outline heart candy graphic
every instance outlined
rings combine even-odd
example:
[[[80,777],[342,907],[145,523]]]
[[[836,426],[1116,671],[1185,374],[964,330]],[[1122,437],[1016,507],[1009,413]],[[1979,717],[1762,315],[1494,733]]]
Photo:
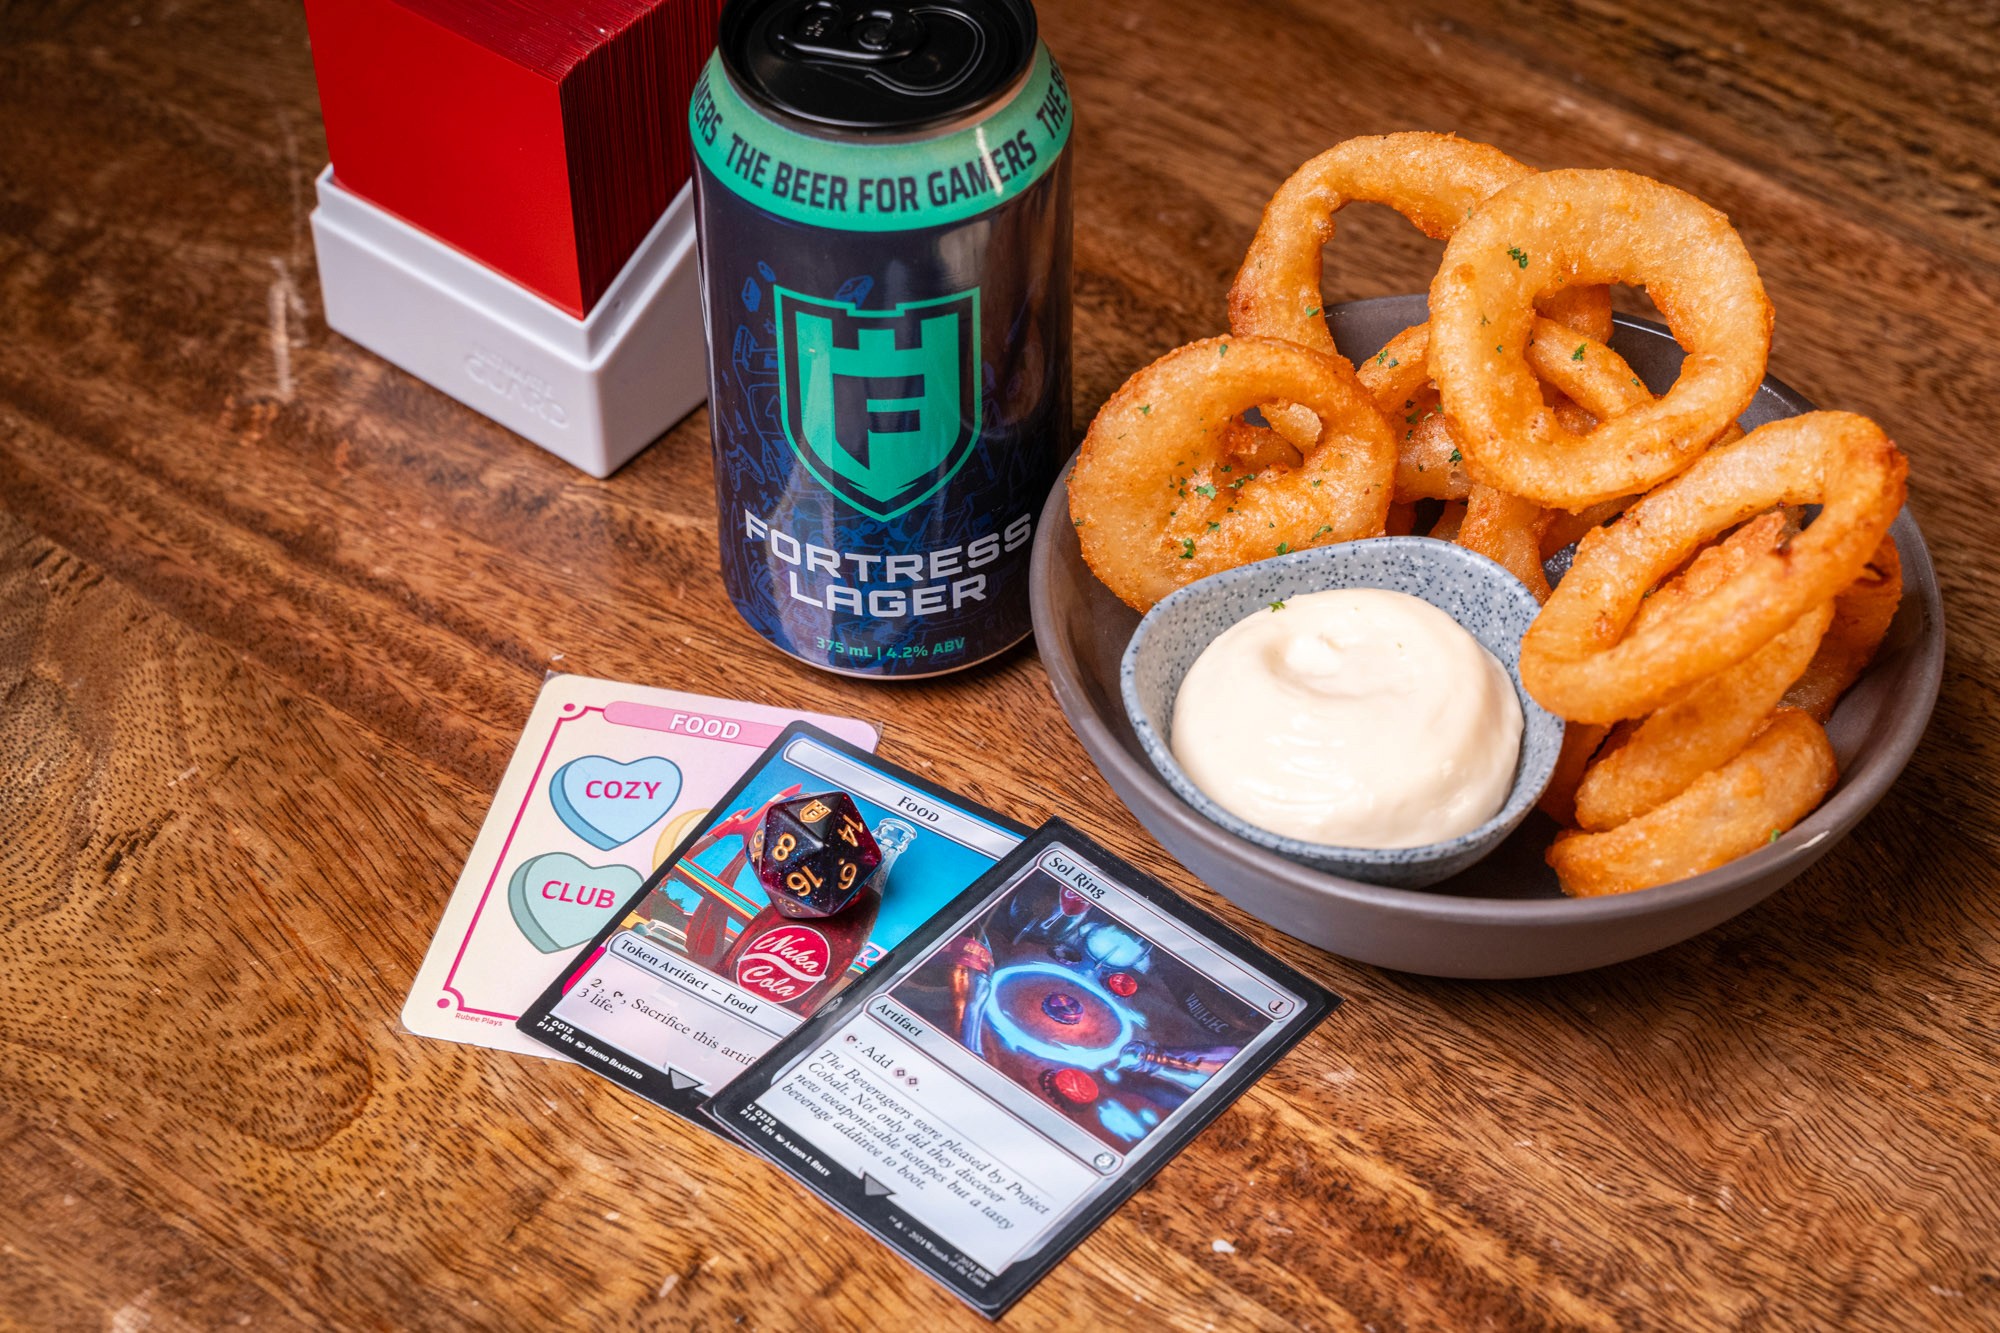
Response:
[[[676,801],[682,786],[680,769],[670,760],[655,755],[627,763],[593,754],[572,760],[558,769],[550,780],[549,795],[555,811],[566,827],[593,846],[607,851],[635,838],[665,815]]]
[[[545,853],[531,858],[518,867],[508,883],[508,902],[516,923],[530,942],[546,954],[577,947],[592,938],[610,916],[639,889],[644,880],[637,870],[621,865],[594,867],[567,853]]]

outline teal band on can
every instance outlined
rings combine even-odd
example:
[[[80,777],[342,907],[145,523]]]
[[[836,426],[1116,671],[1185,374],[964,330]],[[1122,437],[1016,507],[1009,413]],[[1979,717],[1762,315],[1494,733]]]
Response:
[[[1027,81],[1005,105],[967,128],[933,138],[898,142],[834,141],[805,134],[776,123],[749,105],[735,88],[717,56],[711,58],[693,93],[688,116],[695,152],[708,171],[731,192],[777,216],[813,226],[852,231],[903,231],[968,220],[1021,194],[1055,166],[1069,138],[1072,116],[1067,86],[1045,46],[1038,46]]]

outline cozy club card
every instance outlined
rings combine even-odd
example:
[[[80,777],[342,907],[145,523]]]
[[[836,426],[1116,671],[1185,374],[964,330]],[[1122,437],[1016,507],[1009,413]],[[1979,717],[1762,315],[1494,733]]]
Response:
[[[517,1031],[515,1020],[708,812],[790,722],[806,717],[858,747],[872,748],[880,733],[864,722],[569,675],[553,675],[546,680],[408,996],[402,1022],[415,1034],[546,1056],[553,1052]]]
[[[1012,855],[708,1104],[708,1114],[987,1316],[997,1317],[1338,1003],[1328,992],[1057,820],[1030,836]]]
[[[694,828],[567,971],[526,1011],[518,1026],[527,1035],[677,1113],[693,1119],[703,1103],[1014,849],[1026,830],[820,729],[799,723],[784,731],[738,785]],[[755,832],[772,802],[837,792],[849,795],[883,857],[855,903],[830,918],[794,919],[779,914],[754,872],[752,845]]]

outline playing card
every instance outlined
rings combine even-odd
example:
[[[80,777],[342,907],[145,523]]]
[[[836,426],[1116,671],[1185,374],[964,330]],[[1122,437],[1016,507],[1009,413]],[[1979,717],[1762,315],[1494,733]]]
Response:
[[[962,896],[709,1102],[706,1113],[976,1308],[996,1318],[1336,1005],[1335,997],[1060,821],[1050,821]]]
[[[521,1012],[634,893],[669,852],[790,722],[805,717],[861,748],[872,749],[880,733],[864,722],[569,675],[553,675],[545,683],[411,989],[401,1018],[414,1034],[545,1056],[553,1051],[522,1036],[513,1025]]]
[[[689,835],[562,976],[524,1014],[521,1031],[691,1120],[703,1102],[953,899],[1014,847],[1026,829],[816,728],[801,724],[787,728],[744,778]],[[832,916],[796,920],[777,910],[755,872],[752,845],[771,803],[844,792],[879,848],[882,860],[852,904]]]

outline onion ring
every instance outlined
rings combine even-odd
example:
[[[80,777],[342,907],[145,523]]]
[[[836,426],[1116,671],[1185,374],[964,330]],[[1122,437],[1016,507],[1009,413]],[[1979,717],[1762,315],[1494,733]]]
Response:
[[[1444,506],[1427,535],[1436,540],[1456,541],[1467,513],[1468,500],[1453,500],[1445,502]]]
[[[1779,709],[1760,733],[1728,764],[1695,780],[1684,792],[1650,812],[1607,832],[1565,831],[1545,853],[1565,892],[1572,896],[1598,896],[1662,885],[1716,868],[1769,843],[1815,808],[1837,778],[1837,762],[1820,724],[1800,710]]]
[[[1611,728],[1605,725],[1569,722],[1565,724],[1563,741],[1549,782],[1538,800],[1538,808],[1562,825],[1573,824],[1575,793],[1591,761],[1603,744]]]
[[[1539,316],[1531,323],[1531,337],[1527,352],[1527,363],[1540,380],[1560,390],[1600,423],[1647,406],[1657,401],[1623,357],[1608,345],[1607,341]]]
[[[1629,496],[1595,505],[1576,513],[1560,510],[1550,510],[1551,520],[1542,536],[1541,551],[1545,561],[1578,542],[1593,529],[1600,527],[1615,518],[1640,497]]]
[[[1426,322],[1403,329],[1373,356],[1365,357],[1356,368],[1359,377],[1384,415],[1392,422],[1410,405],[1408,401],[1429,393],[1435,403],[1435,389],[1431,383],[1427,360],[1429,329]]]
[[[1456,535],[1457,543],[1498,563],[1526,585],[1538,600],[1545,603],[1551,594],[1540,551],[1540,535],[1547,522],[1547,512],[1538,505],[1493,488],[1474,485],[1466,504],[1465,516]]]
[[[1261,472],[1273,466],[1296,468],[1302,460],[1302,452],[1284,436],[1268,426],[1237,420],[1225,426],[1221,446],[1238,471]]]
[[[1230,325],[1235,334],[1279,337],[1330,355],[1339,356],[1323,315],[1323,250],[1335,233],[1334,215],[1353,201],[1391,206],[1431,239],[1447,239],[1490,196],[1536,171],[1496,148],[1448,134],[1407,132],[1350,139],[1305,162],[1272,196],[1228,296]],[[1546,310],[1609,336],[1610,310],[1608,292],[1573,290],[1552,294]],[[1273,403],[1263,409],[1268,422],[1303,448],[1313,439],[1314,423],[1289,404]],[[1429,375],[1419,372],[1392,401],[1407,400]],[[1402,359],[1386,348],[1378,362]]]
[[[1591,335],[1537,318],[1528,360],[1538,377],[1561,392],[1573,407],[1589,415],[1590,424],[1580,429],[1563,420],[1563,424],[1581,435],[1601,422],[1656,401],[1653,395],[1616,351]],[[1553,508],[1542,534],[1541,549],[1545,560],[1572,546],[1589,531],[1610,521],[1640,497],[1635,494],[1608,499],[1575,512]],[[1711,447],[1732,442],[1745,434],[1739,424],[1731,422]],[[1559,422],[1564,418],[1561,403],[1555,405]]]
[[[1171,591],[1210,573],[1287,551],[1382,534],[1391,496],[1396,452],[1388,430],[1347,363],[1289,342],[1262,337],[1223,337],[1176,348],[1132,376],[1101,408],[1086,434],[1069,485],[1070,507],[1086,561],[1108,588],[1141,612]],[[1327,425],[1298,467],[1236,474],[1224,451],[1228,430],[1244,410],[1278,399],[1302,404]]]
[[[1424,499],[1464,499],[1471,494],[1473,484],[1463,462],[1462,455],[1439,406],[1436,391],[1427,385],[1417,390],[1414,398],[1399,400],[1382,412],[1393,434],[1399,430],[1395,498],[1403,503]],[[1378,409],[1384,400],[1376,398]]]
[[[1570,569],[1522,640],[1520,671],[1525,687],[1544,706],[1565,719],[1606,723],[1649,714],[1694,681],[1741,661],[1805,613],[1852,583],[1874,553],[1903,501],[1907,461],[1874,423],[1850,413],[1815,412],[1771,423],[1705,455],[1688,470],[1634,504],[1613,524],[1585,535]],[[1630,634],[1626,632],[1647,593],[1711,537],[1753,515],[1785,503],[1822,504],[1818,519],[1784,548],[1763,554],[1699,602]]]
[[[1398,451],[1397,498],[1467,498],[1466,517],[1454,540],[1508,568],[1543,603],[1551,593],[1544,570],[1544,536],[1564,512],[1549,510],[1499,489],[1474,483],[1447,416],[1438,411],[1437,391],[1427,383],[1415,399],[1404,401],[1406,429]],[[1652,401],[1652,397],[1622,358],[1599,338],[1554,320],[1537,315],[1531,358],[1539,373],[1545,360],[1553,371],[1541,377],[1557,391],[1551,408],[1565,428],[1583,434],[1604,420]],[[1393,408],[1382,399],[1401,390],[1410,373],[1380,372],[1372,358],[1360,367],[1360,376],[1394,426]],[[1388,345],[1398,353],[1390,361],[1415,365],[1427,377],[1427,325],[1406,330]],[[1592,507],[1599,521],[1618,511]],[[1560,550],[1576,540],[1573,534],[1554,549]]]
[[[1563,420],[1560,405],[1556,409],[1557,421],[1580,437],[1600,424],[1658,401],[1618,352],[1586,331],[1537,316],[1533,324],[1527,362],[1542,382],[1555,388],[1591,417],[1590,425],[1579,431]],[[1745,434],[1739,425],[1731,420],[1709,447],[1731,442]],[[1586,511],[1619,502],[1609,499],[1587,507]]]
[[[1537,173],[1505,188],[1465,220],[1449,243],[1431,292],[1430,367],[1461,445],[1482,481],[1541,504],[1574,510],[1653,487],[1683,469],[1749,405],[1764,375],[1773,314],[1754,264],[1726,217],[1690,195],[1632,172],[1571,170]],[[1643,283],[1688,354],[1674,386],[1662,399],[1607,418],[1586,437],[1566,430],[1545,403],[1528,360],[1536,298],[1566,287]]]
[[[1428,373],[1428,324],[1420,324],[1403,330],[1373,357],[1365,358],[1356,372],[1394,431],[1399,417],[1403,425],[1396,483],[1396,500],[1470,498],[1475,481]],[[1608,303],[1601,309],[1587,305],[1569,313],[1570,324],[1537,315],[1534,324],[1538,344],[1545,348],[1575,344],[1575,351],[1545,354],[1558,373],[1543,378],[1561,394],[1553,408],[1567,427],[1583,434],[1601,420],[1653,400],[1623,360],[1595,331],[1610,329]],[[1571,420],[1570,414],[1580,413],[1587,419]],[[1534,579],[1524,578],[1532,589],[1538,586]],[[1536,594],[1546,600],[1545,584]]]
[[[1887,634],[1900,601],[1903,587],[1899,553],[1893,537],[1885,537],[1861,575],[1834,599],[1832,621],[1810,664],[1782,699],[1785,705],[1802,709],[1824,724],[1838,701],[1874,657]]]
[[[1749,743],[1813,656],[1834,612],[1830,600],[1813,608],[1749,657],[1691,686],[1687,692],[1637,724],[1621,723],[1603,753],[1584,775],[1574,795],[1574,823],[1587,830],[1603,831],[1642,815],[1685,790],[1695,779],[1729,761]],[[1633,624],[1639,630],[1720,587],[1756,555],[1774,550],[1785,537],[1785,515],[1773,511],[1736,530],[1722,545],[1705,550],[1684,574],[1647,601]]]
[[[1586,830],[1603,831],[1639,817],[1681,793],[1696,779],[1728,762],[1748,744],[1816,649],[1833,614],[1832,603],[1822,603],[1744,661],[1699,683],[1682,699],[1664,707],[1637,725],[1621,744],[1616,739],[1586,772],[1573,798],[1575,824]]]

